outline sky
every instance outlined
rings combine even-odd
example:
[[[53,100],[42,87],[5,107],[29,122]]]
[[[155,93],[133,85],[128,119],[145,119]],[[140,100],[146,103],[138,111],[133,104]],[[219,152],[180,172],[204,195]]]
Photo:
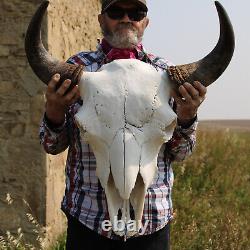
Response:
[[[176,0],[172,1],[166,0],[147,0],[149,12],[150,23],[145,33],[143,43],[147,51],[154,54],[165,58],[176,64],[182,64],[194,62],[204,57],[213,49],[217,42],[219,37],[219,24],[217,12],[213,0]],[[230,64],[224,73],[218,80],[208,87],[206,98],[199,109],[198,115],[200,120],[215,119],[250,119],[250,69],[246,68],[250,66],[250,29],[249,25],[250,21],[250,0],[221,0],[220,2],[226,10],[231,20],[234,29],[236,41],[236,46],[233,58]]]

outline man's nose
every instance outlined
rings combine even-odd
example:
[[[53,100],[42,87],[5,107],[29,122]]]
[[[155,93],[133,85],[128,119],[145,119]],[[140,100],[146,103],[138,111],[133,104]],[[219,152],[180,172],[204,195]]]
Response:
[[[126,12],[121,20],[123,22],[131,22],[131,21],[127,13]]]

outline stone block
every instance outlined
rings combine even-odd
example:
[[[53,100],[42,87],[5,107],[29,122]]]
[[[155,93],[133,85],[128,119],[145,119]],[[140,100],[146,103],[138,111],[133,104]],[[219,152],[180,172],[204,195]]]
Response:
[[[1,79],[0,84],[0,96],[4,96],[8,95],[14,91],[15,91],[16,87],[16,84],[14,82],[10,81],[8,81],[2,80],[1,69],[0,71],[0,75]]]
[[[0,45],[0,57],[4,56],[8,56],[10,52],[10,48],[8,46],[4,45]]]
[[[44,111],[45,107],[44,102],[45,104],[45,98],[44,94],[38,94],[40,95],[36,95],[31,98],[31,102],[30,119],[31,123],[37,127],[37,124],[40,124],[42,116],[43,116]]]
[[[19,111],[28,111],[30,107],[30,103],[28,102],[26,98],[18,98],[14,96],[7,95],[7,96],[1,98],[0,108],[1,112]]]
[[[41,90],[45,90],[45,86],[47,86],[41,82],[33,72],[29,66],[28,66],[24,68],[19,67],[17,70],[21,80],[19,83],[31,98],[37,95]]]

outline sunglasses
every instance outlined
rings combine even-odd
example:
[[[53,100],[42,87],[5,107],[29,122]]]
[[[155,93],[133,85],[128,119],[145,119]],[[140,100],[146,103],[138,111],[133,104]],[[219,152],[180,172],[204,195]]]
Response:
[[[105,11],[110,19],[116,20],[120,20],[123,19],[126,13],[131,21],[135,21],[139,22],[140,21],[147,16],[147,12],[139,8],[132,8],[126,9],[119,7],[114,6],[109,8]]]

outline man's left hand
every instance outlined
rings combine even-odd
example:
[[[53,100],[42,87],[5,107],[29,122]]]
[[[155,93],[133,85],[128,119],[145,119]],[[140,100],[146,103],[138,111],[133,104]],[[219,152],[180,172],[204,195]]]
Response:
[[[175,101],[177,105],[176,111],[178,120],[178,125],[182,126],[186,126],[188,124],[196,117],[198,108],[205,99],[205,96],[207,91],[206,87],[201,84],[200,82],[196,81],[195,81],[192,86],[190,83],[185,83],[179,87],[179,95],[175,92],[173,90],[173,96]]]

